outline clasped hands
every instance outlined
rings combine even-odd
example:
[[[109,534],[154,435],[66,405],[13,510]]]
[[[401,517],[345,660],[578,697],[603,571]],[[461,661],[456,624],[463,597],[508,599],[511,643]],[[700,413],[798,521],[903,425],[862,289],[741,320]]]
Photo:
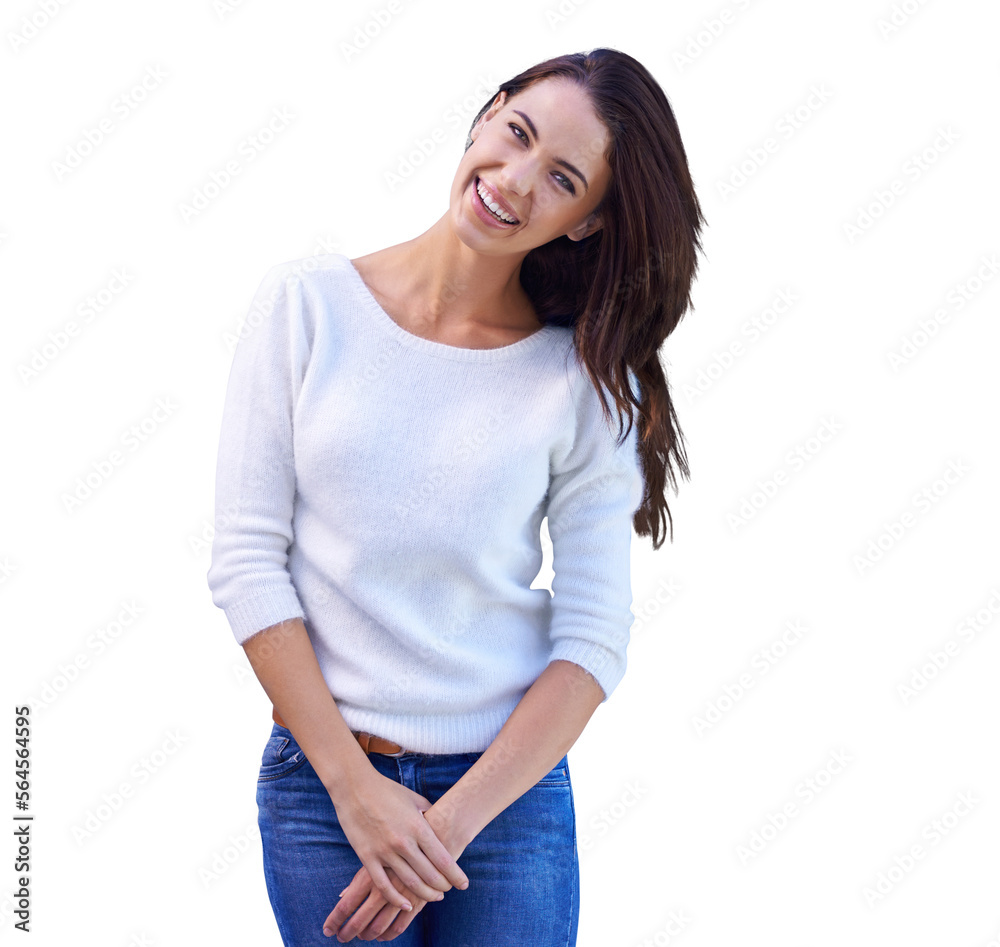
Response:
[[[421,795],[372,770],[375,779],[363,789],[335,803],[338,819],[349,841],[363,863],[326,920],[322,932],[344,943],[355,937],[365,940],[390,940],[403,933],[428,900],[441,900],[451,887],[467,888],[468,879],[456,861],[470,840],[444,798],[433,804]]]

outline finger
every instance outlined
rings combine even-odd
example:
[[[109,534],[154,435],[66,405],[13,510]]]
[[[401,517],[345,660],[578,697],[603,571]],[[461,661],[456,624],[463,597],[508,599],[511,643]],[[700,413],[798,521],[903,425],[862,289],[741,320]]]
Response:
[[[413,899],[414,909],[409,912],[399,911],[388,905],[380,912],[369,926],[360,936],[365,939],[372,935],[377,941],[388,941],[397,937],[405,931],[419,912],[428,903],[420,899]]]
[[[354,914],[347,923],[343,925],[337,933],[337,939],[345,943],[357,937],[359,933],[365,930],[383,908],[388,907],[396,914],[398,909],[387,905],[384,897],[377,890],[373,890],[364,903]]]
[[[398,917],[404,918],[403,929],[407,926],[415,915],[426,902],[413,896],[412,892],[405,888],[402,882],[391,868],[387,868],[386,872],[392,884],[406,896],[414,906],[413,912],[401,912],[393,905],[385,904],[366,927],[355,935],[363,940],[380,939],[382,935],[394,920]]]
[[[412,912],[398,912],[393,922],[376,939],[380,941],[388,941],[393,939],[403,933],[413,920],[420,909],[426,902],[418,900]]]
[[[339,901],[324,923],[324,932],[329,930],[335,935],[339,928],[365,900],[373,889],[373,883],[367,869],[363,866],[358,871],[348,886],[341,892]]]
[[[413,798],[421,812],[426,811],[432,807],[433,803],[428,799],[415,791],[411,790],[411,798]]]
[[[391,854],[386,857],[387,867],[394,870],[407,890],[418,898],[427,901],[437,901],[443,899],[443,891],[426,883],[414,869],[414,863],[420,866],[422,870],[432,875],[437,874],[430,862],[424,857],[421,851],[415,855],[409,855],[405,858],[397,854]],[[446,887],[450,887],[442,875],[439,882]]]
[[[384,906],[370,923],[358,936],[363,940],[379,940],[388,939],[386,932],[392,923],[399,918],[406,918],[406,926],[410,922],[423,902],[419,901],[413,912],[402,912],[389,905]]]
[[[425,823],[423,829],[399,848],[384,855],[383,860],[387,868],[392,868],[403,883],[414,894],[426,901],[437,901],[442,899],[444,892],[451,889],[452,885],[444,875],[437,869],[424,852],[422,846],[434,843],[441,845],[430,826]],[[446,849],[442,847],[445,857],[449,857]]]
[[[376,861],[366,865],[374,884],[388,902],[404,910],[411,910],[412,906],[402,894],[398,892],[389,880],[381,864]],[[405,882],[405,877],[394,861],[391,865]],[[394,856],[403,866],[410,867],[398,856]],[[411,884],[406,885],[418,894],[421,893]]]
[[[349,916],[366,900],[372,890],[377,890],[366,870],[363,883],[353,882],[341,892],[340,897],[335,909],[340,911],[342,918]]]
[[[392,923],[399,918],[406,918],[406,925],[410,922],[425,902],[419,899],[411,899],[415,910],[408,912],[403,912],[391,905],[384,905],[366,927],[356,935],[363,940],[380,940]]]
[[[440,872],[448,886],[437,884],[439,890],[447,891],[451,886],[464,890],[469,886],[469,879],[451,854],[437,836],[431,828],[430,838],[422,836],[420,840],[424,853],[436,870]],[[419,894],[423,893],[412,889]]]

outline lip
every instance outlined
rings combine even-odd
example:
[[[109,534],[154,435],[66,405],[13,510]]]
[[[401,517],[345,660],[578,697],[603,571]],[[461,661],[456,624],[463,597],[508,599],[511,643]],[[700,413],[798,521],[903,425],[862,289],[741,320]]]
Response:
[[[476,175],[473,184],[473,198],[476,203],[482,205],[478,193],[478,185],[481,184],[499,206],[504,211],[517,220],[517,224],[514,224],[498,221],[487,210],[486,212],[494,223],[498,223],[502,226],[517,226],[521,221],[519,216],[507,201],[502,198],[493,187]]]

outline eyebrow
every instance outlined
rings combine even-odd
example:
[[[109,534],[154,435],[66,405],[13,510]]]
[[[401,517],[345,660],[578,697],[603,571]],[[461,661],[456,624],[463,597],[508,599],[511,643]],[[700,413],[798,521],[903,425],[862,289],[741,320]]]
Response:
[[[589,191],[589,185],[586,178],[580,170],[570,163],[562,159],[556,158],[556,163],[564,167],[577,176],[584,184],[585,190]],[[541,141],[538,133],[531,119],[524,113],[515,109],[514,112],[524,120],[536,141]]]

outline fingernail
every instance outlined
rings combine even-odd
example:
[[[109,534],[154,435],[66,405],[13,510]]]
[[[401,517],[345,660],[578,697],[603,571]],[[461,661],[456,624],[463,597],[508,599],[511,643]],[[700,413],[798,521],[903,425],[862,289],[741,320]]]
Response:
[[[407,912],[412,911],[412,905],[408,902],[404,902],[402,910],[407,911]]]
[[[345,893],[347,890],[347,888],[345,888],[345,889],[341,891],[338,897],[343,897]]]

